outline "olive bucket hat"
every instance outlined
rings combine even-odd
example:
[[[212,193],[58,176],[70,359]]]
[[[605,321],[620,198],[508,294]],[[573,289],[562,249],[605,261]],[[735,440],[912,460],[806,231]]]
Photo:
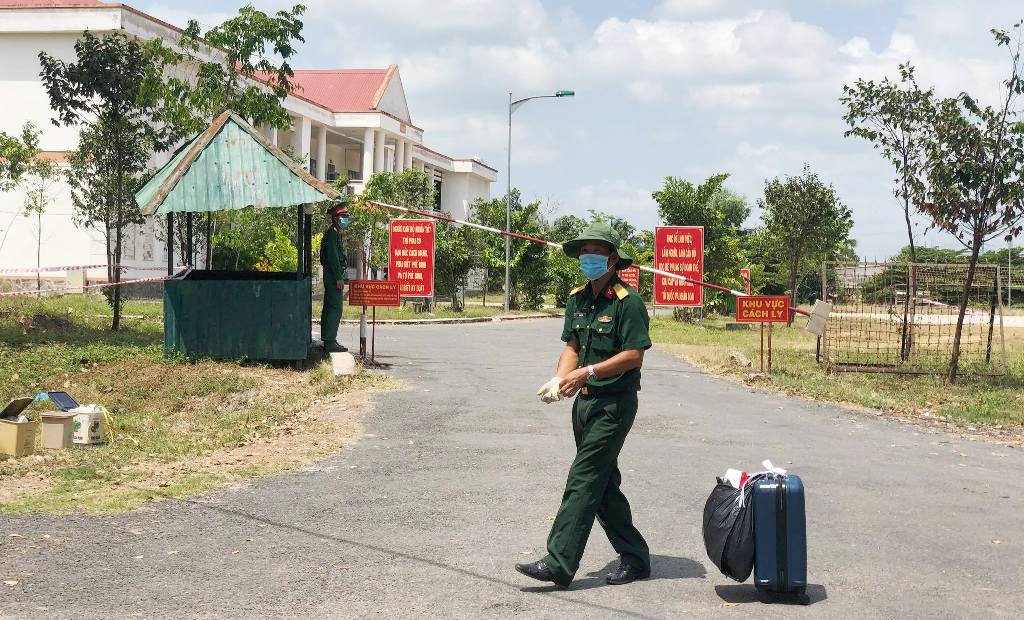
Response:
[[[615,267],[616,270],[625,269],[633,263],[633,259],[621,249],[621,242],[617,234],[607,223],[592,223],[578,236],[574,239],[564,243],[562,247],[565,254],[570,257],[579,258],[583,244],[588,241],[601,241],[609,244],[619,257],[619,261]]]

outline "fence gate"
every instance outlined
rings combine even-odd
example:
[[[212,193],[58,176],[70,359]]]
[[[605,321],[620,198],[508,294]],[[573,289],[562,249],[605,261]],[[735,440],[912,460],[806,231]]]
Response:
[[[822,342],[822,363],[832,370],[907,373],[944,373],[949,369],[960,303],[968,267],[964,264],[888,263],[865,262],[861,263],[825,262],[822,267],[822,297],[834,304]],[[1000,375],[1006,373],[1006,355],[1002,321],[1001,274],[999,265],[979,264],[970,290],[961,338],[959,370],[964,374]]]

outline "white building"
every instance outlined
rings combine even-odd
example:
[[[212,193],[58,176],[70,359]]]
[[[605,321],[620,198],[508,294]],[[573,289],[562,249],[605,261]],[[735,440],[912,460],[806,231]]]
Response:
[[[478,198],[488,199],[498,171],[477,159],[456,159],[429,149],[423,142],[424,130],[413,123],[398,67],[380,69],[296,70],[294,81],[300,88],[282,103],[294,120],[290,131],[264,128],[265,136],[282,147],[289,146],[309,159],[311,172],[324,181],[347,175],[355,194],[372,173],[413,168],[427,172],[433,178],[439,201],[437,207],[462,218],[466,205]],[[74,59],[74,43],[85,29],[97,33],[119,31],[145,39],[160,38],[176,43],[182,30],[126,5],[89,0],[0,0],[0,96],[4,102],[0,130],[16,136],[25,122],[33,122],[41,132],[42,157],[64,162],[67,152],[77,147],[77,130],[53,125],[48,97],[40,79],[39,51],[67,60]],[[55,200],[42,217],[42,266],[104,265],[105,245],[101,234],[73,225],[73,207],[67,186],[60,182],[54,192]],[[3,270],[36,264],[36,218],[23,218],[24,189],[0,194],[0,278],[24,278],[28,273],[2,273]],[[122,262],[130,268],[125,278],[147,276],[166,266],[166,250],[153,220],[127,234]],[[88,280],[106,280],[105,268],[89,269]],[[63,281],[63,271],[43,275]]]

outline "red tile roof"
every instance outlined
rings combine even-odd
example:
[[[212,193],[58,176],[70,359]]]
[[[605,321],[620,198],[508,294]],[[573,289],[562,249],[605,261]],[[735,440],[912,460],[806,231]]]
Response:
[[[292,82],[297,86],[295,93],[303,98],[311,101],[332,112],[362,112],[375,111],[389,79],[395,68],[393,66],[384,69],[295,70]]]
[[[105,6],[110,4],[99,0],[0,0],[0,8],[61,8],[94,7]]]

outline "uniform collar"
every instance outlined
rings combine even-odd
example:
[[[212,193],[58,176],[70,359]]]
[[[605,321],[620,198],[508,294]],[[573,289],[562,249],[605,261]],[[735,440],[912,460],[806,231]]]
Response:
[[[615,298],[614,285],[621,283],[616,272],[612,276],[607,283],[602,292],[598,293],[598,298],[603,297],[607,300],[611,300]],[[589,282],[585,290],[586,293],[585,298],[589,301],[595,300],[593,293],[593,282]]]

